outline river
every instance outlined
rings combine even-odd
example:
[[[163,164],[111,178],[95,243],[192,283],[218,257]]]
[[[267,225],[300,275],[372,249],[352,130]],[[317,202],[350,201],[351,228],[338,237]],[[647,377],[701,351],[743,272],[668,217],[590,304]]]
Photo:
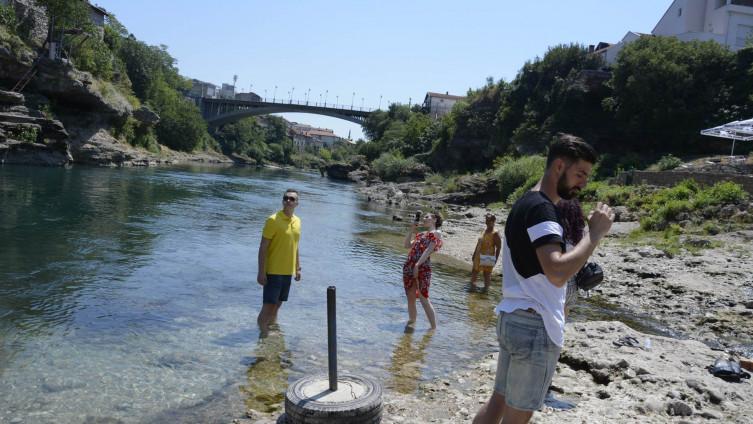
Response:
[[[379,234],[403,232],[403,224],[393,222],[389,213],[360,199],[351,186],[301,172],[245,168],[193,167],[135,169],[0,167],[0,423],[148,422],[228,422],[250,408],[267,411],[279,405],[286,385],[307,374],[327,372],[326,287],[337,286],[339,370],[374,377],[389,390],[411,393],[420,381],[443,375],[495,350],[493,307],[499,299],[498,289],[488,294],[465,292],[467,275],[436,263],[431,295],[438,315],[439,330],[429,334],[421,308],[416,333],[405,334],[406,309],[400,271],[406,252],[391,243],[380,242]],[[257,251],[265,218],[280,208],[282,194],[288,186],[300,190],[302,282],[294,284],[289,301],[280,310],[279,329],[261,341],[255,321],[261,302],[261,288],[255,283]]]

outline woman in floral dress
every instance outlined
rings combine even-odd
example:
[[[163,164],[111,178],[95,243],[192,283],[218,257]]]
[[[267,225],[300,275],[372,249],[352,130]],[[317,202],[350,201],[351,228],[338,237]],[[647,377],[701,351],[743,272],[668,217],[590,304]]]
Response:
[[[405,238],[404,247],[410,249],[407,260],[403,267],[403,281],[408,304],[408,311],[409,319],[405,330],[412,330],[417,317],[416,298],[420,301],[432,329],[436,328],[435,311],[429,299],[429,290],[432,272],[430,259],[430,255],[441,248],[442,244],[441,233],[436,229],[442,226],[442,216],[436,211],[424,214],[422,218],[422,224],[428,230],[423,232],[417,232],[418,223],[411,224],[410,231]]]

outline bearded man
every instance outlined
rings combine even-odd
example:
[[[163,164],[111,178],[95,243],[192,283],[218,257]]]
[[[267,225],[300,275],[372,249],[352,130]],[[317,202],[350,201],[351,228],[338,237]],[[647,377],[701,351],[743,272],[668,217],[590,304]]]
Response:
[[[513,205],[505,225],[505,238],[502,252],[503,262],[503,299],[495,310],[498,314],[497,333],[500,347],[494,391],[490,399],[480,410],[474,420],[473,424],[492,423],[527,423],[535,411],[541,408],[554,373],[564,339],[566,282],[582,268],[600,241],[610,230],[614,217],[611,208],[599,202],[588,218],[589,233],[571,250],[566,251],[563,230],[555,206],[561,199],[572,199],[585,187],[597,158],[595,150],[580,138],[565,134],[559,134],[549,149],[544,175],[537,185],[523,196]]]

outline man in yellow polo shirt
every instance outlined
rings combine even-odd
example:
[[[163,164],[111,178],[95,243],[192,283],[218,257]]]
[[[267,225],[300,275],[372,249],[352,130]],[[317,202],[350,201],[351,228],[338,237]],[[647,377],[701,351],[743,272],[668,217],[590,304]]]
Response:
[[[298,243],[300,238],[301,220],[293,213],[298,204],[299,194],[297,190],[287,189],[283,197],[283,209],[267,218],[264,228],[258,254],[258,269],[257,282],[263,286],[263,305],[257,320],[262,337],[266,336],[270,324],[276,321],[278,311],[284,301],[287,301],[293,276],[297,282],[301,277],[301,270],[298,252]]]

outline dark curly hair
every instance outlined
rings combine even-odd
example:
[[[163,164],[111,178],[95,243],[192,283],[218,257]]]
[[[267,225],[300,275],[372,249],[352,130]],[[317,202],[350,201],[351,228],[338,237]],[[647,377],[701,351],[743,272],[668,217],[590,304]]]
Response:
[[[432,209],[431,214],[435,216],[436,220],[435,228],[440,228],[443,222],[443,218],[441,212],[438,210],[433,210]]]
[[[557,209],[563,229],[565,241],[575,246],[583,237],[583,232],[585,228],[585,221],[582,209],[578,200],[574,198],[570,200],[561,199],[556,205]]]

